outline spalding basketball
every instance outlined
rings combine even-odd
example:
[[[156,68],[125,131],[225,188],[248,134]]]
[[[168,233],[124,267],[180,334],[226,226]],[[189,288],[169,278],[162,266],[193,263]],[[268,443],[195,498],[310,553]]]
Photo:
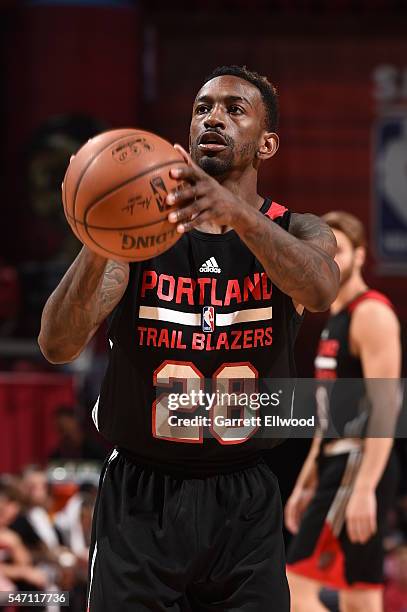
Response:
[[[181,182],[169,177],[170,168],[186,165],[181,155],[170,143],[156,135],[145,131],[133,129],[119,129],[101,133],[87,142],[70,161],[62,187],[63,204],[66,217],[76,236],[93,251],[105,257],[122,261],[142,261],[161,254],[175,244],[181,235],[176,230],[176,225],[168,222],[167,218],[170,210],[175,209],[166,205],[166,197],[169,191],[181,186]]]

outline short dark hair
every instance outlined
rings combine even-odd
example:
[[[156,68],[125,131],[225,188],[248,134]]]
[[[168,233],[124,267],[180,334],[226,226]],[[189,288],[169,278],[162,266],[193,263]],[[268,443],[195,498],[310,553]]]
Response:
[[[22,492],[19,489],[17,483],[12,479],[2,478],[0,481],[0,497],[6,498],[10,502],[15,502],[21,505],[24,501]]]
[[[215,78],[228,75],[237,77],[247,81],[256,87],[260,92],[264,105],[266,113],[266,128],[271,131],[277,131],[279,120],[279,107],[277,89],[265,76],[262,76],[256,72],[250,70],[245,66],[231,65],[229,66],[220,66],[214,69],[205,79],[203,84]]]

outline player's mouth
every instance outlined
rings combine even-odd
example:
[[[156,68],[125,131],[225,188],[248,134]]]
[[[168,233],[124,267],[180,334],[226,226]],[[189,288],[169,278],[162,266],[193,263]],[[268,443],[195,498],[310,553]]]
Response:
[[[218,152],[224,150],[228,145],[227,140],[222,135],[217,132],[208,130],[201,135],[198,140],[198,147],[201,151],[206,152]]]

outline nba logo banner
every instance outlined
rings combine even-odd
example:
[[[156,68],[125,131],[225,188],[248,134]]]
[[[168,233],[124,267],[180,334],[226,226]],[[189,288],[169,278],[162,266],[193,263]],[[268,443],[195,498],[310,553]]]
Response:
[[[215,328],[215,318],[214,307],[212,306],[205,306],[204,308],[203,306],[202,321],[202,330],[205,332],[213,332]]]
[[[406,272],[407,266],[407,108],[405,113],[384,116],[376,123],[375,147],[374,192],[375,214],[375,236],[376,250],[382,272]]]

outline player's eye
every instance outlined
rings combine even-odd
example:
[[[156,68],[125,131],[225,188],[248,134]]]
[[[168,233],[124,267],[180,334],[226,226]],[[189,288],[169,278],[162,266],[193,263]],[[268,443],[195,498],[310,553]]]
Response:
[[[243,112],[244,112],[242,108],[236,105],[233,105],[229,107],[229,112],[232,114],[243,114]]]
[[[209,108],[207,105],[199,104],[195,109],[195,114],[199,114],[197,115],[203,114],[206,112],[208,112]]]

